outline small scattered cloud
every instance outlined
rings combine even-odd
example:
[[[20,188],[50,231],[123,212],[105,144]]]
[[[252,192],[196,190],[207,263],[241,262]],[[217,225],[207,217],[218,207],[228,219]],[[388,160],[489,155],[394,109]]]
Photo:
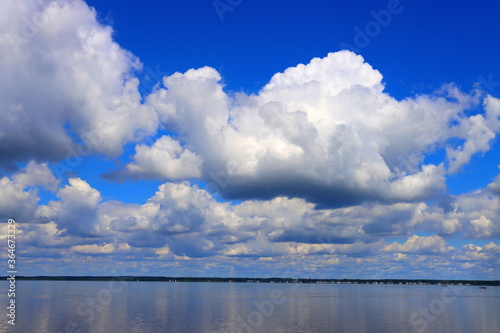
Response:
[[[15,174],[13,178],[15,182],[23,187],[30,187],[41,186],[46,189],[50,191],[56,191],[59,186],[59,181],[55,177],[52,172],[49,168],[47,163],[43,163],[39,164],[31,160],[27,165],[22,171]]]
[[[388,252],[406,253],[419,254],[434,254],[447,253],[456,249],[452,246],[448,246],[444,239],[436,235],[425,237],[413,235],[403,244],[396,242],[393,243],[384,247],[382,250]]]
[[[70,249],[71,252],[82,254],[110,254],[114,253],[116,249],[115,248],[114,244],[109,244],[99,245],[93,244],[91,245],[82,245],[72,246]]]
[[[126,165],[125,170],[121,170],[105,176],[107,178],[125,177],[127,178],[173,180],[178,180],[201,177],[201,169],[203,161],[199,156],[184,147],[177,141],[168,136],[162,136],[151,146],[141,144],[136,146],[136,153],[133,157],[133,162]]]
[[[487,188],[492,192],[498,195],[500,195],[500,175],[498,175],[494,180],[492,183],[488,184]],[[500,166],[499,167],[500,169]]]

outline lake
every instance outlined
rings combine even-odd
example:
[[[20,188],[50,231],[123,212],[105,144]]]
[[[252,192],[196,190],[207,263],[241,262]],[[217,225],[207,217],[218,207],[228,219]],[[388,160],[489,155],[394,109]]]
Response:
[[[485,290],[475,286],[386,285],[244,283],[172,282],[16,281],[16,327],[7,323],[8,283],[0,285],[0,300],[4,317],[0,325],[0,332],[45,333],[63,333],[188,332],[231,332],[239,333],[262,332],[312,333],[333,332],[433,332],[455,332],[500,333],[500,287],[489,287]]]

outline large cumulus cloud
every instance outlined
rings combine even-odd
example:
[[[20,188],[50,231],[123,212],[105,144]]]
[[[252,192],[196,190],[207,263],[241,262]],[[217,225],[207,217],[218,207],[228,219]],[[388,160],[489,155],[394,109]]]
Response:
[[[77,143],[85,144],[90,153],[120,154],[124,144],[156,129],[156,113],[141,104],[137,88],[139,81],[132,75],[141,65],[137,58],[113,41],[113,32],[110,27],[101,25],[96,19],[96,13],[81,0],[67,1],[23,1],[7,0],[0,3],[0,11],[5,14],[0,18],[0,71],[2,75],[0,82],[0,108],[2,115],[0,126],[0,167],[13,168],[17,162],[35,159],[41,161],[59,161],[73,151]]]
[[[300,197],[325,207],[337,207],[356,204],[366,201],[392,202],[425,200],[445,191],[445,175],[447,171],[454,173],[467,163],[475,153],[488,150],[491,141],[499,130],[498,121],[498,100],[492,97],[484,99],[485,115],[466,116],[466,111],[481,102],[479,93],[465,94],[449,84],[433,95],[425,95],[398,101],[385,93],[381,74],[364,61],[362,57],[347,51],[341,51],[286,70],[275,75],[257,95],[236,94],[231,97],[224,92],[220,76],[214,69],[207,67],[165,77],[163,81],[164,86],[148,97],[147,101],[158,113],[163,125],[179,134],[180,138],[189,149],[203,159],[203,179],[212,183],[226,198],[245,199],[253,198],[268,199],[278,196]],[[446,148],[448,159],[439,164],[422,164],[425,154]],[[448,143],[451,138],[463,140],[463,146],[454,146]]]

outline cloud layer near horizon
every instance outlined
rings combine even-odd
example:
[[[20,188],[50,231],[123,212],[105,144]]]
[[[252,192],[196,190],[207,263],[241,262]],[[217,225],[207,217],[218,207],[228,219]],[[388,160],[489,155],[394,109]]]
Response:
[[[98,22],[95,10],[80,1],[5,1],[1,2],[0,30],[0,71],[7,80],[0,80],[0,167],[6,174],[0,180],[0,217],[32,222],[22,226],[26,257],[108,256],[121,260],[155,259],[172,264],[210,257],[219,268],[239,257],[251,260],[248,267],[262,264],[271,269],[273,260],[312,260],[311,267],[347,267],[352,261],[378,269],[389,261],[403,272],[411,259],[429,267],[443,267],[443,275],[477,266],[483,272],[492,272],[498,247],[493,241],[482,247],[470,243],[459,250],[447,244],[448,237],[489,240],[500,237],[499,177],[482,190],[448,197],[445,178],[468,164],[472,156],[488,151],[500,128],[500,99],[474,91],[467,94],[450,84],[429,95],[420,95],[397,100],[384,91],[383,75],[351,51],[339,51],[278,73],[256,94],[225,92],[220,74],[210,66],[165,76],[152,92],[141,95],[137,73],[143,66],[138,58],[113,41],[113,29]],[[135,144],[135,154],[121,167],[103,175],[110,180],[158,180],[164,182],[155,194],[133,204],[103,199],[98,189],[74,174],[85,157],[121,158],[126,145]],[[39,190],[53,193],[53,200],[39,205]],[[425,156],[438,152],[442,160],[429,162]],[[441,199],[442,205],[424,203],[431,199]],[[390,237],[405,238],[402,242],[392,242]],[[210,184],[203,190],[195,183]],[[223,200],[241,200],[235,205]]]
[[[187,182],[166,183],[158,187],[158,191],[144,203],[132,204],[104,200],[98,191],[79,178],[70,178],[69,184],[58,188],[56,193],[57,199],[38,206],[37,184],[47,184],[45,179],[25,185],[24,179],[36,179],[37,175],[50,172],[46,164],[32,163],[11,178],[4,177],[0,182],[2,190],[0,211],[5,212],[13,208],[24,213],[18,219],[37,223],[20,223],[19,237],[23,244],[22,255],[28,258],[53,257],[64,259],[81,257],[81,259],[104,256],[115,262],[142,260],[146,265],[161,262],[164,267],[175,268],[181,260],[191,269],[203,271],[203,260],[212,262],[214,268],[231,263],[234,275],[248,273],[248,269],[238,258],[254,269],[260,264],[267,268],[266,274],[279,273],[271,267],[274,262],[279,267],[288,261],[305,262],[293,274],[312,274],[311,267],[324,268],[319,274],[327,274],[339,268],[345,269],[354,262],[365,265],[366,271],[358,273],[367,276],[386,273],[390,269],[393,274],[404,276],[410,268],[406,265],[411,263],[413,274],[419,275],[431,268],[440,276],[472,274],[467,272],[472,268],[483,276],[495,277],[494,268],[498,263],[499,245],[492,240],[499,239],[500,197],[486,189],[450,198],[448,207],[429,206],[424,203],[367,204],[335,209],[317,209],[302,199],[281,197],[270,200],[250,200],[237,204],[216,201],[211,194]],[[462,235],[472,242],[458,249],[447,244],[446,238]],[[473,244],[474,240],[486,240],[488,245],[480,246]],[[406,239],[402,242],[391,241],[391,238]],[[14,206],[18,202],[25,203],[23,207]],[[425,233],[434,233],[430,236],[417,236]]]

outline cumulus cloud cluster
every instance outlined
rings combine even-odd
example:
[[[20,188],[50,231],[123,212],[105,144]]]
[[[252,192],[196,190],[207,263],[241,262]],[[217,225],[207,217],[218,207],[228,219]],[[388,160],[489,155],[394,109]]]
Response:
[[[481,99],[478,94],[468,95],[449,85],[433,95],[425,95],[398,101],[385,93],[381,74],[353,52],[342,51],[290,68],[276,75],[255,95],[237,94],[229,95],[223,90],[220,74],[212,68],[206,67],[164,77],[163,84],[141,102],[135,71],[142,67],[138,59],[113,41],[111,28],[98,23],[95,11],[81,1],[35,2],[30,0],[24,5],[14,1],[4,1],[2,11],[13,14],[4,16],[0,47],[5,50],[0,69],[9,79],[0,90],[0,108],[6,114],[0,128],[2,165],[6,168],[24,160],[59,161],[74,153],[120,155],[124,145],[166,129],[177,136],[160,135],[151,146],[139,142],[130,164],[107,177],[172,180],[198,178],[214,183],[224,196],[231,199],[270,198],[280,196],[299,197],[324,206],[337,207],[369,201],[390,202],[426,200],[445,190],[445,172],[457,172],[475,153],[487,151],[500,128],[500,101],[491,96]],[[440,164],[422,164],[426,152],[446,148],[447,160]],[[32,36],[22,36],[26,23],[21,17],[34,17]],[[467,116],[465,111],[483,102],[485,113]],[[450,139],[461,139],[464,144],[456,146],[447,144]]]
[[[248,96],[244,94],[226,95],[220,82],[221,77],[214,69],[207,67],[165,77],[163,81],[164,88],[159,88],[147,98],[146,103],[156,110],[162,125],[178,134],[184,146],[185,152],[178,144],[176,156],[162,137],[152,147],[139,146],[133,162],[126,167],[131,176],[141,172],[147,177],[155,176],[160,179],[180,179],[173,161],[178,162],[184,159],[188,177],[201,172],[204,180],[215,184],[220,192],[228,198],[239,199],[259,198],[266,199],[282,195],[302,198],[323,206],[337,207],[369,201],[390,202],[411,202],[425,200],[445,191],[445,174],[457,172],[476,153],[486,151],[500,129],[498,118],[500,111],[499,100],[489,96],[483,99],[485,114],[467,116],[466,111],[482,101],[477,93],[470,95],[462,93],[452,86],[445,87],[434,95],[423,96],[397,101],[383,91],[382,75],[365,62],[362,57],[347,51],[341,51],[276,74],[258,94]],[[446,148],[447,158],[437,165],[422,163],[426,153]],[[449,143],[451,139],[464,141],[463,145],[454,146]],[[161,170],[157,169],[158,162],[165,167]],[[173,171],[170,178],[166,170]]]
[[[446,261],[449,269],[452,262],[469,267],[473,265],[484,273],[496,264],[498,247],[493,241],[481,248],[471,243],[458,250],[446,241],[452,236],[463,235],[470,239],[494,240],[500,238],[500,229],[497,222],[500,218],[500,197],[486,189],[452,198],[452,209],[429,206],[424,203],[366,204],[334,209],[316,209],[315,205],[299,198],[278,197],[270,200],[249,200],[236,204],[218,201],[208,192],[187,182],[161,184],[154,195],[142,204],[127,204],[122,202],[104,200],[99,192],[82,179],[74,178],[56,191],[58,199],[39,205],[36,192],[32,189],[41,182],[27,186],[17,182],[47,169],[46,165],[32,164],[10,178],[5,177],[0,181],[2,193],[20,202],[30,203],[29,209],[14,217],[36,223],[21,224],[24,252],[28,256],[58,255],[64,257],[104,255],[122,260],[145,258],[166,263],[203,259],[212,260],[215,268],[222,258],[238,267],[238,258],[260,263],[296,261],[309,270],[311,266],[332,269],[358,260],[374,270],[390,263],[401,266],[402,271],[408,269],[405,264],[410,262],[422,264],[413,268],[417,270],[441,265]],[[404,242],[389,242],[392,237],[404,238]],[[430,231],[436,234],[429,236],[417,236]]]
[[[487,152],[500,129],[500,99],[477,92],[465,93],[449,84],[434,93],[397,100],[384,91],[383,75],[351,51],[339,51],[277,73],[259,92],[252,94],[225,92],[220,73],[209,66],[165,76],[152,92],[141,96],[136,75],[142,65],[138,58],[113,41],[113,29],[96,20],[96,12],[81,0],[27,1],[4,0],[0,5],[0,53],[0,71],[5,79],[0,81],[0,169],[6,174],[0,178],[0,218],[15,218],[26,223],[21,230],[26,247],[23,255],[37,257],[105,256],[131,260],[142,258],[174,262],[210,258],[219,269],[225,262],[242,263],[250,259],[271,269],[290,262],[310,262],[308,269],[370,265],[374,270],[415,260],[429,267],[445,267],[451,260],[490,269],[499,246],[492,242],[482,247],[470,244],[458,249],[446,243],[449,237],[493,240],[500,237],[500,176],[482,190],[446,197],[446,177],[467,165],[475,154]],[[82,158],[91,155],[120,157],[126,144],[135,144],[135,153],[123,166],[103,175],[107,180],[160,180],[165,183],[144,202],[132,204],[106,199],[84,179],[74,175]],[[442,151],[442,160],[431,163],[425,160],[427,154]],[[40,205],[39,191],[49,191],[54,198]],[[442,198],[442,205],[429,204],[428,199]],[[389,242],[390,237],[405,238],[404,242]],[[194,183],[209,183],[205,190]],[[232,204],[221,199],[241,200]],[[72,175],[65,183],[65,171]]]

